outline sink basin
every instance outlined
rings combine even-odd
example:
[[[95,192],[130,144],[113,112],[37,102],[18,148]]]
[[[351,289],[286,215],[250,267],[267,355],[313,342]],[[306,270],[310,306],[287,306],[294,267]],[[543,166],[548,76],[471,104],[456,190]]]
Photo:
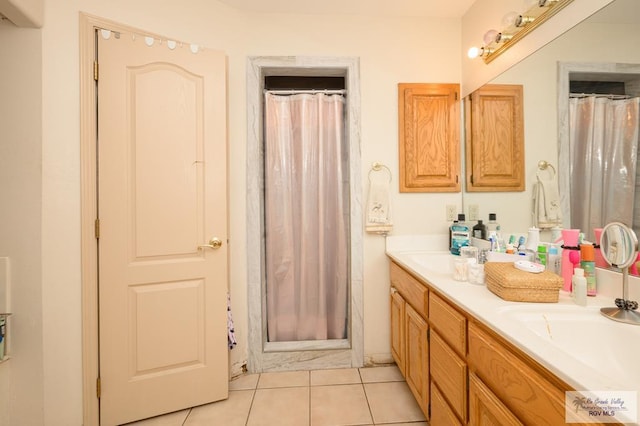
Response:
[[[501,308],[499,313],[510,320],[519,323],[529,332],[553,346],[566,355],[580,362],[594,371],[600,371],[615,379],[638,381],[640,377],[640,363],[637,358],[640,351],[640,327],[613,321],[600,314],[599,307],[586,308],[570,305],[552,305],[543,307],[533,306],[510,306]]]

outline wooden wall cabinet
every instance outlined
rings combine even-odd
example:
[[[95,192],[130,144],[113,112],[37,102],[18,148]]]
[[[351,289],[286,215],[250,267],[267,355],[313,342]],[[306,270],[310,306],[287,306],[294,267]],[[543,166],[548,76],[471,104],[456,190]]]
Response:
[[[466,156],[466,192],[476,192],[525,191],[523,92],[522,85],[485,85],[465,98]]]
[[[460,182],[460,150],[459,146],[460,122],[458,100],[459,84],[398,83],[399,135],[399,154],[400,192],[459,192],[461,187]]]

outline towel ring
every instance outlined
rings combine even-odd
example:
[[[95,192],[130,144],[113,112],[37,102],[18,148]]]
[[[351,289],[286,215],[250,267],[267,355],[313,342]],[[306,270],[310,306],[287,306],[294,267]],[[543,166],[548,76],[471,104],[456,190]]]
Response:
[[[543,171],[550,167],[553,172],[555,176],[556,172],[556,171],[552,164],[544,160],[540,160],[538,163],[538,169]]]
[[[385,169],[389,176],[389,182],[393,181],[392,180],[392,175],[390,170],[387,166],[383,164],[378,162],[374,162],[371,168],[368,173],[368,179],[370,183],[371,181],[371,172],[376,171],[376,172]]]

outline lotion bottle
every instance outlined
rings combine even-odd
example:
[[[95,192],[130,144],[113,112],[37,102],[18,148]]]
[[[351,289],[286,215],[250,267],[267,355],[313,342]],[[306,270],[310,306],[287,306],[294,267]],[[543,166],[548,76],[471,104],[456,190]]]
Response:
[[[574,302],[578,305],[583,306],[587,306],[587,281],[584,275],[584,270],[581,268],[574,268],[574,274],[572,280],[572,294]]]
[[[592,244],[584,243],[580,245],[580,268],[583,269],[585,278],[587,283],[587,296],[596,296],[596,280],[595,261],[595,257],[594,248]]]

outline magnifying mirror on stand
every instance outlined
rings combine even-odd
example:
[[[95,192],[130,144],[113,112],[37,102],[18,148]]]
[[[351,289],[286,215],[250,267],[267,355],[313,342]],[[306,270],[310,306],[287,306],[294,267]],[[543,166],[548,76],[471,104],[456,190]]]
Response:
[[[638,303],[628,299],[628,269],[635,261],[637,257],[638,245],[638,240],[634,231],[627,226],[619,222],[613,222],[608,224],[603,228],[600,247],[604,259],[612,266],[621,269],[623,280],[623,296],[615,300],[616,307],[611,307],[601,308],[601,313],[612,320],[631,324],[640,325],[640,314],[636,311],[638,307]]]

